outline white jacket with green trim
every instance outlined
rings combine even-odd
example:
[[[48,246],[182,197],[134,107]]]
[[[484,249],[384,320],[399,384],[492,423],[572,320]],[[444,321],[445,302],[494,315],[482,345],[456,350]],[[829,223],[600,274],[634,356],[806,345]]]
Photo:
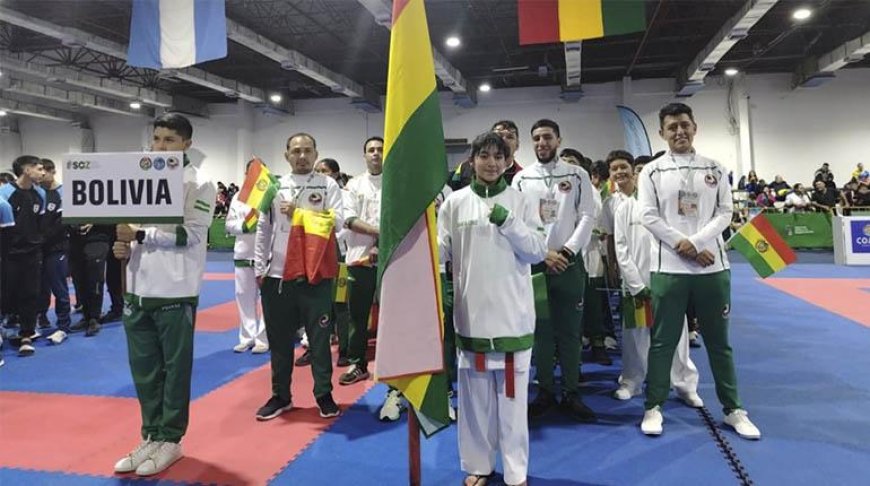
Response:
[[[211,223],[216,195],[216,188],[213,182],[205,179],[193,165],[187,164],[184,169],[184,219],[182,224],[169,224],[144,225],[145,237],[142,244],[133,241],[131,255],[127,268],[127,292],[135,297],[140,305],[144,305],[148,299],[197,301],[200,292],[206,260],[208,231]]]

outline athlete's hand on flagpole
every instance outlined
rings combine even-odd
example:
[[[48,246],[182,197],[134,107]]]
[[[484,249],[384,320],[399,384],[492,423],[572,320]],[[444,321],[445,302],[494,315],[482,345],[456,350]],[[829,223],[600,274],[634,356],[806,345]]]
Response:
[[[130,242],[116,241],[113,245],[112,250],[114,255],[116,259],[121,260],[126,260],[130,258],[131,251]]]
[[[131,242],[136,240],[136,232],[140,229],[138,225],[124,224],[117,224],[116,227],[116,240],[123,242]]]
[[[698,253],[695,260],[699,264],[703,267],[706,267],[715,264],[715,257],[711,251],[707,250],[703,250],[702,252]]]

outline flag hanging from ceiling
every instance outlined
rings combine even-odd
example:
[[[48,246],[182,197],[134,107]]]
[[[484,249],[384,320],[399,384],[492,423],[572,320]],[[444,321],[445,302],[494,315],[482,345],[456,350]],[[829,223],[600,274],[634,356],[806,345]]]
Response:
[[[379,280],[381,292],[377,335],[376,372],[378,381],[384,381],[401,391],[416,413],[422,431],[427,437],[449,424],[447,376],[444,371],[443,348],[443,322],[438,252],[433,202],[444,186],[447,172],[446,154],[438,93],[424,4],[423,0],[394,0],[388,72],[385,124],[385,149],[379,246]]]
[[[731,238],[728,243],[748,260],[760,277],[765,278],[779,271],[797,260],[797,256],[772,225],[763,213],[759,213],[737,231]]]
[[[127,64],[131,66],[158,69],[181,68],[211,60],[227,57],[227,43],[225,5],[224,0],[133,0]]]
[[[628,34],[646,29],[646,16],[644,0],[518,0],[519,45],[578,41],[613,35]]]

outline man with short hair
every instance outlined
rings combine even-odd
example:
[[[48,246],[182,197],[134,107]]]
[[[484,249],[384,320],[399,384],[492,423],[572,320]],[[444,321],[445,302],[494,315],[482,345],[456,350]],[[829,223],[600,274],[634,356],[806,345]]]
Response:
[[[736,373],[728,337],[729,318],[731,309],[731,289],[730,267],[721,233],[730,224],[733,212],[731,191],[726,169],[719,163],[697,154],[693,146],[697,127],[691,107],[681,103],[672,103],[662,108],[659,114],[661,138],[668,143],[668,153],[646,165],[639,177],[638,201],[641,207],[641,222],[653,235],[650,284],[654,321],[648,364],[645,412],[641,428],[646,435],[661,435],[663,419],[661,408],[670,390],[670,373],[675,349],[685,326],[686,311],[691,305],[696,310],[706,346],[719,400],[725,412],[725,423],[734,428],[742,438],[760,439],[760,432],[750,420],[738,397]]]
[[[44,175],[44,169],[40,158],[30,155],[22,155],[13,161],[13,171],[17,179],[0,187],[0,198],[4,199],[11,205],[15,224],[2,232],[3,241],[2,245],[4,266],[7,273],[8,297],[13,301],[20,320],[19,343],[18,355],[24,357],[33,355],[35,351],[33,344],[40,298],[43,250],[44,241],[43,218],[45,211],[45,192],[39,185]],[[14,284],[9,277],[14,275],[15,279]]]
[[[813,207],[822,212],[832,212],[838,202],[839,196],[838,192],[829,188],[824,180],[816,180],[814,183],[814,191],[811,198],[811,203]]]
[[[195,317],[206,261],[208,229],[211,223],[216,191],[214,184],[206,180],[185,154],[192,144],[193,129],[188,119],[177,113],[167,113],[156,118],[152,124],[151,152],[185,152],[182,166],[173,170],[183,170],[184,186],[183,198],[184,210],[183,222],[179,224],[117,225],[113,253],[120,260],[127,259],[125,307],[123,313],[130,367],[140,406],[142,419],[141,435],[142,441],[135,449],[115,463],[114,470],[119,473],[133,472],[141,476],[152,476],[168,468],[182,457],[181,441],[188,428],[193,357]]]
[[[315,139],[311,134],[299,132],[290,136],[286,143],[285,157],[291,168],[291,173],[280,178],[281,185],[269,211],[261,213],[258,220],[254,251],[254,263],[255,273],[260,285],[266,331],[271,351],[271,397],[256,411],[256,419],[262,421],[271,420],[292,409],[291,384],[293,369],[294,338],[298,329],[303,326],[308,337],[311,354],[311,369],[314,380],[313,393],[322,418],[336,418],[341,412],[332,395],[332,369],[330,343],[334,277],[337,273],[337,259],[319,265],[311,280],[307,275],[294,277],[293,258],[306,252],[298,239],[290,239],[296,210],[333,219],[333,231],[344,223],[341,190],[333,179],[313,170],[318,156]]]
[[[529,197],[537,207],[545,228],[548,251],[544,262],[533,267],[532,274],[544,274],[550,311],[549,318],[539,318],[536,323],[534,356],[539,389],[538,395],[529,405],[529,418],[540,417],[557,405],[553,368],[556,362],[556,343],[562,375],[562,390],[561,409],[580,422],[591,422],[596,420],[595,414],[582,401],[579,390],[580,351],[582,328],[584,284],[586,271],[580,254],[589,242],[595,222],[594,189],[585,170],[558,160],[558,149],[561,142],[559,125],[552,120],[540,119],[531,127],[531,135],[538,162],[521,171],[514,179],[512,186]]]
[[[803,212],[808,211],[814,206],[802,183],[796,183],[794,186],[793,191],[786,196],[784,205],[786,210],[793,212]]]
[[[69,247],[68,226],[62,223],[62,186],[56,178],[56,167],[51,159],[41,159],[45,173],[40,185],[46,192],[46,211],[43,222],[45,241],[43,249],[43,268],[40,307],[38,318],[39,327],[48,328],[49,324],[46,314],[50,305],[51,295],[55,298],[56,331],[49,336],[48,340],[54,344],[62,344],[70,330],[70,302],[67,278],[69,271],[68,263]]]
[[[349,385],[369,378],[367,360],[368,324],[372,306],[376,293],[378,242],[381,204],[383,151],[384,143],[383,138],[375,136],[367,139],[364,143],[364,155],[367,171],[351,179],[346,186],[344,194],[345,227],[351,231],[346,237],[347,248],[346,263],[348,267],[348,305],[351,317],[351,325],[349,335],[348,357],[351,365],[339,378],[340,385]],[[398,394],[394,389],[389,393]]]
[[[524,168],[514,159],[519,146],[519,137],[517,124],[510,120],[501,120],[494,123],[490,131],[497,134],[507,143],[510,150],[509,155],[506,161],[507,167],[504,172],[505,180],[511,185],[513,178]],[[472,167],[472,159],[470,158],[462,162],[458,165],[448,181],[448,184],[452,191],[456,191],[470,184],[473,179],[474,175]]]

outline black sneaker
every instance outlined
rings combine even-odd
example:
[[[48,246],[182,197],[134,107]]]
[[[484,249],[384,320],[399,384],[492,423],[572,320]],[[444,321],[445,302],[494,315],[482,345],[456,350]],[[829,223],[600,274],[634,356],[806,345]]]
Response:
[[[348,357],[346,356],[342,356],[340,355],[337,360],[336,365],[338,367],[347,367],[351,364]]]
[[[560,408],[566,413],[579,422],[588,423],[593,423],[597,421],[597,417],[593,411],[589,407],[585,405],[580,397],[575,395],[573,396],[567,394],[563,394]]]
[[[95,336],[99,333],[101,329],[101,325],[97,319],[92,319],[88,321],[87,328],[85,332],[85,337],[91,337]]]
[[[605,347],[592,346],[591,355],[592,361],[596,363],[601,365],[608,366],[612,365],[612,359],[608,355]]]
[[[528,405],[528,417],[531,419],[536,419],[541,417],[544,415],[557,405],[557,402],[553,393],[540,388],[537,396]]]
[[[78,303],[74,305],[73,305],[72,309],[74,313],[82,313],[83,311],[83,305]]]
[[[49,320],[45,314],[41,314],[37,316],[37,327],[40,329],[47,329],[51,327],[51,324]]]
[[[292,400],[284,400],[276,396],[272,396],[265,405],[260,408],[256,413],[256,419],[259,421],[265,421],[273,419],[277,417],[283,413],[292,409]]]
[[[309,366],[311,363],[311,354],[310,349],[306,349],[304,353],[298,358],[294,362],[294,366],[300,367]]]
[[[320,397],[316,398],[316,401],[319,409],[319,413],[322,418],[331,418],[339,416],[341,413],[340,409],[333,399],[333,398],[330,392]]]
[[[112,310],[100,317],[99,322],[102,324],[119,321],[122,319],[122,312],[120,311]]]
[[[366,367],[362,365],[355,364],[350,367],[350,369],[339,377],[339,384],[344,385],[349,385],[368,379],[370,375],[369,374]]]
[[[35,353],[35,349],[32,343],[32,338],[21,338],[18,352],[18,356],[23,357],[31,356]]]
[[[88,320],[84,319],[83,319],[70,326],[70,332],[76,333],[77,332],[81,332],[87,330],[89,324]]]

